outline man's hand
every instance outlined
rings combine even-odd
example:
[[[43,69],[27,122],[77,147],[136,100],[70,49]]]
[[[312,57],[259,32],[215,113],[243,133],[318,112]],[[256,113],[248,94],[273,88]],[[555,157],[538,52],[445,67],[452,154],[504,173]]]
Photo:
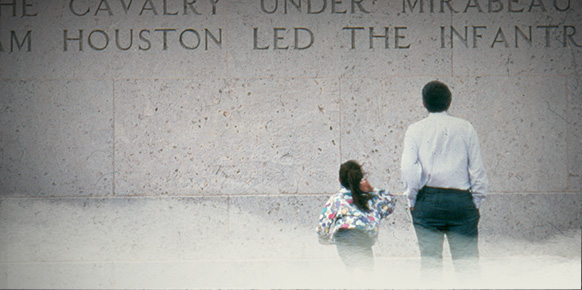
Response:
[[[370,184],[366,178],[363,178],[360,184],[360,189],[364,192],[370,192],[374,191],[374,187],[370,185]]]
[[[410,210],[411,212],[414,211],[414,207],[410,207]]]

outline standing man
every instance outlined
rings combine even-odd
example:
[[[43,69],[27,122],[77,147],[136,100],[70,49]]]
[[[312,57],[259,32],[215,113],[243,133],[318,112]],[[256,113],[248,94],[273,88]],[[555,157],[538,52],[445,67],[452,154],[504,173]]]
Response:
[[[408,199],[421,256],[421,274],[433,273],[442,276],[442,252],[444,236],[447,237],[456,272],[478,273],[478,237],[479,207],[488,191],[488,180],[482,161],[477,133],[468,121],[448,115],[447,111],[451,102],[451,92],[443,82],[433,81],[425,85],[422,92],[423,104],[429,113],[428,117],[409,126],[404,139],[404,146],[401,164],[401,173]]]

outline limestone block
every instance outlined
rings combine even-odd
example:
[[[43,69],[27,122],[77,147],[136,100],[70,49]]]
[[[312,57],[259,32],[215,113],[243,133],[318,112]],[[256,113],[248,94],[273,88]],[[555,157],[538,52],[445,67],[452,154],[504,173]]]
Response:
[[[482,233],[489,238],[510,238],[517,239],[522,238],[534,241],[543,241],[557,235],[562,235],[572,229],[576,229],[582,217],[579,210],[582,197],[580,194],[570,194],[566,193],[546,194],[524,193],[526,194],[506,195],[494,194],[486,202],[486,206],[481,210],[482,224],[484,227]]]
[[[0,191],[2,196],[47,196],[72,194],[77,195],[112,194],[112,148],[113,142],[112,130],[113,122],[112,83],[104,81],[76,81],[54,80],[52,81],[0,81],[0,88],[2,95],[0,101],[3,112],[0,116],[1,131],[0,140],[0,152],[2,157],[0,167]]]
[[[0,262],[77,261],[130,261],[200,259],[218,259],[225,258],[224,249],[229,243],[227,237],[227,206],[226,199],[217,197],[211,199],[200,197],[196,198],[111,198],[107,199],[91,198],[7,199],[2,201],[0,229]]]
[[[336,180],[335,171],[328,165],[336,163],[339,152],[339,119],[338,86],[337,81],[324,79],[305,80],[301,79],[276,80],[270,79],[242,80],[191,80],[121,81],[117,83],[116,100],[116,166],[118,173],[116,192],[120,194],[144,195],[151,194],[195,194],[302,193],[329,192],[331,180]]]
[[[568,181],[567,164],[567,124],[565,119],[567,110],[566,84],[564,77],[494,77],[460,78],[454,80],[450,86],[453,93],[453,102],[450,110],[451,114],[469,120],[473,125],[479,135],[482,153],[490,183],[490,191],[507,193],[520,192],[560,192],[566,190]]]
[[[579,210],[582,202],[582,195],[565,193],[546,194],[527,193],[523,194],[496,194],[491,196],[484,202],[480,212],[481,216],[480,227],[480,243],[481,253],[485,256],[520,256],[541,255],[571,257],[580,256],[580,224],[582,220],[582,216]]]
[[[412,218],[407,203],[407,199],[403,196],[396,196],[397,202],[395,210],[388,218],[382,221],[378,239],[373,249],[376,257],[393,258],[417,257],[420,255],[418,250],[416,236],[412,222]]]
[[[320,245],[315,231],[321,210],[327,200],[328,196],[303,196],[282,195],[267,197],[262,196],[234,197],[229,199],[229,235],[231,240],[235,241],[232,248],[228,249],[231,257],[241,259],[294,259],[300,257],[320,257],[324,255],[333,257],[336,253],[334,247]]]
[[[582,83],[580,79],[575,77],[568,77],[568,111],[567,115],[568,125],[568,153],[569,175],[569,189],[572,191],[578,191],[582,190],[582,130],[580,129],[582,124]]]

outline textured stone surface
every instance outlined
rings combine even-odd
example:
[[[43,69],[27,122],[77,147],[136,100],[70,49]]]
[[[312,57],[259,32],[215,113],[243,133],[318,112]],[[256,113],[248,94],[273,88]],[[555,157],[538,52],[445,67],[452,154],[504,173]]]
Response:
[[[544,74],[579,74],[581,69],[579,65],[579,60],[582,55],[582,50],[571,42],[572,38],[578,46],[582,44],[576,32],[565,26],[576,26],[582,20],[582,11],[580,4],[575,1],[566,1],[571,3],[573,8],[566,13],[557,11],[547,0],[544,5],[545,11],[540,7],[529,7],[532,1],[520,1],[519,6],[515,6],[515,10],[523,9],[523,13],[516,13],[512,15],[505,13],[494,15],[487,13],[461,13],[452,17],[452,25],[467,42],[467,47],[454,33],[452,47],[453,61],[453,74],[458,76],[471,75],[489,75],[526,76]],[[451,46],[451,31],[446,28],[445,37],[446,48]],[[575,36],[568,37],[573,31]]]
[[[582,199],[581,194],[531,194],[498,195],[490,196],[481,210],[480,237],[481,251],[484,256],[521,255],[554,255],[567,257],[571,255],[580,255],[580,226],[582,222],[582,214],[580,210]]]
[[[200,193],[223,194],[278,193],[309,193],[330,191],[329,180],[335,180],[335,170],[330,171],[328,164],[337,164],[339,152],[339,132],[338,83],[332,80],[320,79],[307,80],[292,79],[288,80],[239,80],[228,82],[222,80],[200,83],[196,81],[127,81],[118,84],[116,102],[116,168],[119,172],[116,181],[116,192],[123,194],[189,194]]]
[[[285,77],[306,76],[310,77],[333,76],[383,76],[437,73],[450,73],[450,52],[446,50],[431,50],[423,49],[427,42],[434,42],[439,31],[434,27],[450,23],[450,15],[433,15],[422,19],[407,17],[398,13],[400,8],[387,1],[363,2],[362,9],[371,13],[364,12],[358,7],[352,8],[349,1],[339,2],[333,9],[330,1],[313,1],[312,11],[326,10],[319,14],[310,14],[305,1],[296,1],[303,3],[300,9],[295,8],[290,2],[279,1],[276,7],[274,1],[265,1],[265,11],[276,11],[270,14],[260,12],[258,1],[232,1],[232,16],[229,21],[243,24],[229,27],[239,36],[246,37],[247,41],[234,42],[229,49],[229,72],[235,77],[251,76],[262,77]],[[295,49],[295,28],[307,28],[313,32],[313,43],[307,50]],[[298,30],[298,48],[307,46],[311,37],[302,30]],[[265,49],[248,50],[256,45],[252,42],[255,27],[257,32],[256,47]],[[281,38],[275,44],[274,33]],[[370,33],[376,36],[370,41]],[[282,29],[276,33],[273,28]],[[409,65],[413,61],[419,65]],[[322,2],[328,2],[324,7]]]
[[[567,162],[568,127],[565,118],[568,109],[565,77],[544,77],[512,78],[486,77],[451,79],[450,83],[455,96],[450,113],[471,121],[479,134],[482,152],[490,183],[490,190],[494,192],[512,193],[517,192],[560,192],[568,189]]]
[[[580,94],[582,1],[374,1],[274,0],[212,1],[117,1],[80,0],[76,1],[13,1],[0,4],[0,286],[7,288],[70,288],[128,288],[162,286],[156,281],[182,281],[181,276],[211,268],[207,278],[217,280],[231,275],[236,282],[229,287],[267,288],[274,285],[245,284],[249,278],[277,277],[278,259],[307,260],[313,263],[290,266],[314,269],[320,261],[338,263],[336,249],[319,245],[313,230],[323,202],[337,190],[337,171],[341,162],[354,158],[363,163],[373,185],[395,192],[402,191],[399,174],[402,138],[408,125],[426,116],[419,97],[423,84],[436,78],[450,84],[454,97],[450,113],[469,120],[478,132],[492,193],[481,210],[481,254],[489,259],[511,255],[580,257],[580,199],[582,187],[582,98]],[[419,250],[402,197],[395,213],[383,224],[375,255],[393,264],[394,259],[417,259]],[[63,284],[67,274],[76,271],[82,284]],[[176,288],[219,287],[224,284],[174,284]],[[506,263],[489,274],[514,274]],[[270,262],[267,267],[248,264],[248,260]],[[531,26],[531,46],[521,33],[528,34]],[[556,11],[569,3],[568,12]],[[144,284],[134,283],[138,276]]]
[[[28,9],[29,13],[39,12],[36,17],[10,17],[12,10],[10,6],[4,6],[1,22],[3,35],[2,42],[5,52],[0,54],[0,76],[13,79],[44,78],[69,79],[136,78],[179,78],[199,76],[206,77],[212,75],[216,77],[224,76],[226,72],[226,35],[222,36],[222,49],[210,39],[206,50],[205,29],[209,30],[220,41],[220,28],[228,32],[226,20],[228,10],[225,6],[219,15],[212,15],[209,1],[197,1],[197,11],[202,15],[195,15],[190,9],[188,16],[183,14],[183,1],[164,1],[168,3],[166,13],[173,13],[182,8],[178,15],[164,15],[163,1],[151,1],[127,2],[129,7],[126,13],[121,1],[107,1],[109,9],[98,1],[67,1],[69,2],[41,1],[34,2],[33,7]],[[32,52],[26,53],[26,45],[20,51],[14,46],[14,53],[10,54],[10,30],[17,31],[20,43],[24,38],[24,34],[28,29],[32,30]],[[182,42],[187,46],[196,49],[185,49],[180,42],[180,36],[183,32]],[[70,10],[71,5],[76,13],[86,15],[76,16]],[[17,12],[21,11],[21,2],[17,2]],[[188,29],[195,30],[198,36],[191,32],[183,33]],[[65,42],[65,29],[69,40]]]
[[[569,107],[567,118],[569,126],[568,127],[568,153],[569,175],[569,189],[573,191],[578,191],[582,190],[582,126],[582,80],[578,77],[568,78],[568,109]]]
[[[443,77],[439,79],[450,85],[454,97],[449,113],[470,121],[478,132],[484,160],[491,186],[491,192],[534,192],[563,191],[568,189],[567,121],[568,101],[565,77],[533,77],[529,78],[481,77],[471,78]],[[343,91],[342,96],[342,160],[353,159],[360,160],[370,173],[372,182],[393,191],[402,190],[399,170],[402,140],[408,125],[426,117],[426,111],[422,106],[421,87],[431,79],[427,78],[346,80],[342,82]]]
[[[413,120],[419,120],[426,115],[426,111],[422,111],[419,85],[427,82],[431,79],[427,78],[403,79],[355,79],[347,78],[342,80],[342,161],[353,159],[360,161],[369,175],[369,180],[372,185],[394,192],[402,191],[403,189],[400,183],[400,157],[402,153],[401,147],[406,129]]]
[[[0,228],[2,243],[0,250],[0,260],[4,262],[45,261],[114,261],[118,260],[131,261],[158,260],[203,259],[218,259],[225,258],[221,251],[215,251],[229,246],[228,234],[228,211],[226,198],[112,198],[100,199],[96,198],[82,199],[15,199],[3,200],[1,214],[2,220]]]
[[[39,12],[35,17],[10,17],[11,7],[4,7],[2,23],[4,32],[1,38],[5,52],[0,55],[3,64],[0,73],[4,78],[121,78],[260,77],[324,77],[348,75],[383,76],[412,75],[516,75],[581,73],[578,61],[582,52],[578,46],[582,43],[577,25],[582,18],[581,3],[571,0],[568,12],[558,12],[551,1],[540,1],[545,7],[531,7],[524,0],[513,4],[514,13],[510,12],[506,1],[500,12],[488,13],[499,8],[480,2],[481,13],[477,7],[466,7],[467,1],[452,2],[453,8],[461,13],[451,13],[446,5],[442,14],[438,3],[434,3],[436,13],[430,13],[429,1],[407,1],[418,4],[413,10],[403,1],[361,1],[361,8],[351,5],[351,1],[313,1],[311,11],[324,10],[320,13],[308,13],[307,1],[218,1],[215,15],[210,1],[197,1],[193,6],[198,14],[178,1],[149,1],[132,2],[125,11],[121,1],[109,1],[109,11],[97,1],[51,2],[35,2],[29,13]],[[33,31],[31,53],[26,54],[27,44],[18,49],[10,42],[10,30],[16,30],[21,43],[27,30]],[[374,37],[370,46],[370,29],[375,36],[383,36],[388,27],[388,38]],[[296,45],[295,28],[311,30],[312,36],[305,30],[299,30]],[[69,7],[79,14],[88,13],[82,16],[73,15]],[[461,35],[462,39],[451,31],[451,26]],[[65,29],[69,39],[83,39],[65,41]],[[31,71],[30,65],[19,64],[31,64],[39,68]],[[424,3],[424,10],[420,13],[420,3]],[[301,3],[301,8],[294,7],[293,3]],[[18,2],[17,16],[22,10]],[[531,39],[531,44],[520,33]],[[261,2],[266,12],[261,10]]]
[[[330,254],[335,249],[325,249],[320,246],[314,229],[317,224],[320,204],[324,203],[328,198],[312,196],[280,196],[272,198],[254,197],[231,198],[229,206],[229,237],[235,242],[236,246],[230,249],[232,257],[242,257],[246,259],[270,259],[274,257],[281,259],[295,259],[299,257],[315,257],[320,256],[322,252]]]
[[[0,81],[0,89],[1,93],[0,104],[2,111],[0,115],[1,132],[0,139],[0,195],[5,196],[98,195],[108,195],[112,193],[113,168],[112,161],[113,120],[112,87],[111,82],[103,81],[68,81],[64,80],[44,81]]]

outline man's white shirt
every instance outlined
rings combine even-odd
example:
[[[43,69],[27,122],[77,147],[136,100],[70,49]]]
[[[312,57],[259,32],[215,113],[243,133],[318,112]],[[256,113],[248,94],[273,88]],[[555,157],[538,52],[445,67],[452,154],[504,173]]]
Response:
[[[409,126],[405,135],[403,153],[401,163],[401,176],[405,186],[405,193],[408,197],[410,207],[414,207],[418,191],[424,186],[459,189],[463,190],[470,189],[477,209],[488,192],[488,181],[485,169],[483,165],[477,133],[473,127],[468,121],[448,115],[445,111],[438,113],[430,113],[428,117]]]

